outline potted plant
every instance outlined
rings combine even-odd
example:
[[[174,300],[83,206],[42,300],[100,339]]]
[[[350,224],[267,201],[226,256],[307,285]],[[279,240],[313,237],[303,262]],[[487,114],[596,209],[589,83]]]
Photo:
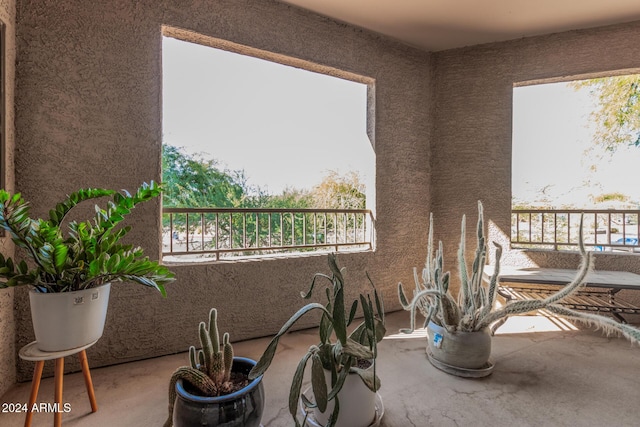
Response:
[[[262,375],[269,367],[275,354],[279,340],[302,316],[315,310],[322,313],[318,331],[320,342],[310,347],[297,366],[293,377],[289,398],[289,411],[297,427],[308,422],[314,425],[328,425],[342,427],[366,427],[380,420],[382,413],[381,398],[377,392],[380,386],[380,381],[376,374],[377,343],[385,336],[383,303],[368,275],[369,282],[373,290],[373,302],[369,294],[362,294],[351,304],[348,317],[345,310],[344,283],[343,271],[338,267],[335,254],[330,254],[329,258],[330,276],[319,273],[315,274],[308,292],[300,294],[307,299],[311,297],[317,280],[324,279],[331,284],[326,289],[327,304],[311,303],[298,310],[283,326],[271,341],[257,364],[250,372],[249,378],[256,378]],[[311,397],[301,391],[305,368],[311,359]],[[360,304],[364,320],[348,334],[348,328],[352,323],[358,310]],[[303,417],[302,424],[298,418],[299,407]]]
[[[500,268],[501,248],[496,242],[495,270],[487,284],[482,277],[487,254],[482,204],[478,201],[477,247],[471,270],[469,270],[465,257],[465,240],[466,220],[463,215],[460,246],[458,253],[460,284],[458,298],[454,299],[449,290],[450,273],[443,270],[443,258],[442,241],[434,254],[433,247],[433,216],[430,217],[427,258],[421,277],[414,271],[415,287],[412,300],[408,301],[401,282],[398,286],[398,295],[403,308],[411,312],[411,328],[401,330],[410,334],[414,329],[417,310],[424,316],[428,335],[427,352],[431,363],[438,368],[452,374],[467,377],[478,377],[490,374],[493,366],[489,361],[491,350],[491,334],[489,329],[491,325],[500,326],[506,317],[545,309],[557,315],[599,327],[607,333],[619,332],[632,341],[640,341],[640,330],[607,317],[573,310],[562,306],[560,302],[580,289],[588,273],[593,267],[593,253],[586,251],[583,243],[582,220],[580,225],[579,246],[582,262],[574,280],[546,298],[538,300],[511,301],[501,308],[496,308],[497,280]]]
[[[82,189],[69,195],[49,212],[49,219],[33,219],[29,217],[30,205],[18,194],[12,195],[0,189],[0,227],[6,230],[14,243],[31,261],[29,266],[24,259],[18,263],[0,254],[0,288],[24,285],[31,285],[30,300],[34,330],[39,349],[43,351],[60,351],[83,346],[96,341],[102,335],[107,309],[111,282],[130,281],[155,288],[166,296],[164,285],[173,280],[173,274],[165,267],[143,256],[143,249],[119,242],[130,230],[129,226],[117,227],[136,205],[158,196],[161,192],[161,187],[152,181],[149,185],[145,183],[132,195],[125,191],[121,193],[104,189]],[[95,219],[81,222],[71,221],[64,225],[68,214],[81,202],[112,195],[105,210],[95,206]]]
[[[264,406],[264,391],[261,375],[249,381],[248,376],[250,370],[255,366],[256,362],[247,358],[235,357],[228,333],[224,333],[222,343],[220,343],[217,323],[217,309],[210,309],[208,328],[203,321],[199,325],[199,336],[202,348],[198,352],[194,346],[189,347],[190,366],[179,367],[171,377],[169,388],[169,415],[164,427],[217,426],[259,427]]]

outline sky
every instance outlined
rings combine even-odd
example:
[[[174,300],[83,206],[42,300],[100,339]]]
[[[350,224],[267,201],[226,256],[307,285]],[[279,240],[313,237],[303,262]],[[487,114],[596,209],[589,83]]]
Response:
[[[604,193],[621,192],[631,197],[636,203],[640,202],[640,148],[630,147],[621,147],[612,155],[600,149],[591,152],[593,127],[590,115],[596,104],[588,89],[575,90],[566,83],[554,83],[541,85],[518,87],[514,88],[513,105],[512,195],[515,200],[533,203],[546,199],[556,207],[571,205],[577,208],[588,208],[593,206],[590,201],[590,195],[596,196]]]
[[[216,158],[225,169],[244,170],[250,184],[277,195],[286,188],[311,189],[332,169],[342,173],[357,171],[367,186],[367,200],[374,201],[375,179],[375,155],[366,134],[366,85],[217,49],[163,37],[163,143],[185,148],[186,153],[200,153],[206,158]],[[563,83],[514,87],[513,105],[512,196],[515,201],[533,204],[545,203],[554,207],[591,208],[590,197],[620,191],[640,203],[640,148],[621,147],[612,155],[598,150],[587,152],[593,146],[590,113],[595,106],[588,89],[576,90]]]
[[[366,85],[307,71],[251,57],[164,37],[163,42],[163,143],[185,148],[186,153],[202,153],[204,157],[218,160],[221,166],[233,170],[244,170],[250,185],[258,186],[272,194],[278,194],[288,187],[312,189],[331,169],[343,174],[349,171],[357,171],[367,187],[367,194],[375,188],[375,155],[366,134]]]

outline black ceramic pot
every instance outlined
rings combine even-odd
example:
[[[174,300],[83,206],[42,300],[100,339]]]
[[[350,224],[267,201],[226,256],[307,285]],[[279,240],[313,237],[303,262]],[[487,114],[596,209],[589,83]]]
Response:
[[[262,382],[262,375],[249,383],[248,386],[234,393],[218,397],[203,397],[188,392],[185,388],[182,380],[177,380],[176,389],[177,394],[173,414],[173,427],[215,426],[220,427],[259,427],[264,407],[264,390]],[[234,357],[232,371],[248,374],[256,362],[248,358]]]

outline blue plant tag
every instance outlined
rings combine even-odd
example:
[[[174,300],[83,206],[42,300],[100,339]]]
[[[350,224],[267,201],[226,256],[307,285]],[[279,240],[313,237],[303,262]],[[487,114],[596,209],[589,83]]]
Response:
[[[433,343],[436,348],[441,348],[443,339],[443,337],[441,334],[435,333],[433,339]]]

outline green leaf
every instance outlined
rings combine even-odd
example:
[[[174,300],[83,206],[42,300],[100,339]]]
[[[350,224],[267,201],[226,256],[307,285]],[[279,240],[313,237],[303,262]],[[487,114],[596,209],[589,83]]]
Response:
[[[286,333],[301,317],[312,310],[317,309],[322,311],[329,316],[331,316],[322,305],[318,303],[310,303],[299,310],[285,323],[270,343],[260,359],[252,369],[249,374],[249,379],[252,380],[263,374],[269,366],[275,354],[280,337]]]
[[[334,400],[334,408],[332,413],[325,427],[334,427],[337,421],[339,413],[340,408],[339,403],[339,399],[336,397]]]
[[[372,351],[367,347],[359,343],[352,339],[348,339],[346,343],[343,347],[343,353],[354,357],[358,359],[373,359],[374,355]]]
[[[23,275],[27,274],[28,270],[28,266],[26,262],[23,259],[18,265],[18,267],[17,268],[19,273]]]
[[[61,272],[64,268],[66,263],[68,251],[68,247],[63,245],[56,245],[54,254],[55,258],[55,265],[56,271]]]
[[[333,316],[333,320],[332,324],[337,338],[344,346],[347,339],[346,322],[345,317],[344,294],[344,288],[340,286],[337,291],[334,299]]]
[[[375,392],[380,389],[380,379],[374,374],[374,370],[370,368],[368,369],[361,369],[356,367],[352,367],[350,371],[357,373],[360,377],[365,385],[372,391]]]
[[[115,272],[119,271],[117,268],[120,262],[120,256],[116,253],[115,253],[108,259],[106,267],[107,267],[107,271],[111,272]]]
[[[364,320],[365,324],[367,330],[373,330],[374,325],[373,324],[373,315],[371,307],[370,300],[368,301],[366,300],[364,295],[360,294],[360,300],[364,316]]]
[[[340,284],[343,284],[344,282],[343,276],[340,269],[337,264],[337,258],[335,254],[331,253],[328,258],[329,265],[333,275]]]
[[[384,337],[386,333],[386,327],[383,321],[379,319],[375,319],[375,323],[376,341],[377,343],[381,341]]]
[[[329,393],[327,399],[329,400],[333,400],[337,402],[336,396],[342,388],[347,377],[352,363],[351,358],[348,358],[346,363],[342,366],[342,370],[338,374],[335,384],[332,389]]]
[[[324,369],[320,357],[317,353],[314,353],[312,357],[311,384],[318,409],[322,412],[326,412],[327,402],[327,387]]]
[[[319,328],[320,342],[323,344],[329,342],[330,337],[333,330],[333,326],[329,317],[323,314],[320,323]],[[327,311],[332,311],[332,305],[329,301],[326,306]]]
[[[89,263],[89,272],[91,277],[94,277],[99,275],[100,271],[99,265],[99,261],[98,260],[94,260]]]
[[[305,408],[316,408],[317,406],[315,403],[308,399],[306,395],[303,393],[301,393],[300,398]]]
[[[316,284],[316,280],[319,278],[324,278],[330,281],[332,280],[329,276],[319,273],[318,273],[314,275],[310,288],[307,293],[302,292],[300,293],[301,295],[304,299],[308,299],[312,296],[313,290]]]
[[[295,372],[293,378],[290,390],[289,399],[289,410],[292,416],[296,419],[298,399],[301,393],[301,389],[303,381],[304,372],[308,359],[312,356],[312,352],[309,350],[299,362]]]
[[[50,221],[53,223],[58,223],[59,221],[58,214],[56,210],[50,210],[49,213]]]
[[[384,317],[385,315],[383,299],[381,298],[380,297],[378,292],[373,283],[367,273],[367,277],[368,277],[371,284],[374,289],[374,298],[375,300],[377,313],[380,318],[384,321]]]
[[[358,303],[358,299],[354,300],[351,307],[348,321],[348,325],[350,325],[352,322],[354,318],[357,311]]]

